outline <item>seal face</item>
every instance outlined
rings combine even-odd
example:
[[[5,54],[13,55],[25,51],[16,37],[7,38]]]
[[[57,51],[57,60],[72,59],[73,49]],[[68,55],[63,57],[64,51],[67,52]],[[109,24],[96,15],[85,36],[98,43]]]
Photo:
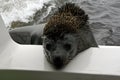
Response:
[[[78,43],[74,35],[75,34],[66,34],[64,35],[65,34],[61,35],[62,36],[55,38],[57,37],[53,37],[53,38],[49,36],[49,37],[44,38],[43,42],[44,44],[43,43],[44,49],[44,51],[47,58],[50,63],[54,65],[54,67],[58,69],[59,68],[61,68],[71,60],[75,55],[77,51],[77,43]]]
[[[72,59],[80,52],[92,46],[97,46],[97,45],[92,34],[88,25],[88,15],[85,14],[84,10],[83,10],[77,6],[74,5],[76,4],[71,3],[67,3],[60,8],[58,10],[50,19],[44,28],[43,35],[43,42],[44,52],[47,59],[56,69],[60,69]]]

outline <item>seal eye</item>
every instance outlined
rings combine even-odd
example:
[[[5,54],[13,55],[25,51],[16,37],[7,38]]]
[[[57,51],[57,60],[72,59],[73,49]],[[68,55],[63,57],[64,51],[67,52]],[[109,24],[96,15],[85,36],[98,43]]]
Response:
[[[52,47],[52,44],[48,43],[46,45],[46,49],[50,51]]]
[[[64,44],[64,46],[63,46],[67,51],[71,50],[71,44]]]

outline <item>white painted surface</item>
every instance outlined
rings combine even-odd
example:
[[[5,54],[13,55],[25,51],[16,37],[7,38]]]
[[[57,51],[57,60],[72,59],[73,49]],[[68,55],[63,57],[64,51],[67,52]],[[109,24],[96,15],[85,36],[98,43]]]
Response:
[[[45,74],[52,75],[50,74],[45,71],[50,71],[54,72],[55,71],[57,73],[55,74],[59,77],[58,73],[53,69],[51,65],[47,62],[45,57],[44,56],[43,50],[42,46],[34,45],[21,45],[14,42],[10,37],[6,29],[5,28],[2,20],[0,16],[0,38],[1,36],[0,43],[0,72],[4,69],[11,70],[15,69],[16,71],[19,70],[26,70],[39,71],[39,75],[45,72],[47,73]],[[117,80],[119,80],[120,78],[120,47],[112,46],[101,46],[98,48],[91,48],[81,53],[74,58],[66,67],[59,71],[58,72],[62,72],[61,75],[66,75],[66,76],[71,78],[71,79],[72,80],[79,80],[77,79],[72,79],[72,76],[69,75],[69,73],[72,73],[74,76],[76,72],[77,74],[78,72],[77,76],[78,75],[84,80],[84,75],[82,74],[99,74],[99,76],[106,75],[110,75],[119,76],[114,78]],[[107,76],[104,76],[104,77],[100,79],[105,80],[112,80],[111,76],[109,76],[105,79],[103,79]],[[85,80],[87,80],[91,79],[91,76]],[[48,80],[50,79],[46,79],[44,76],[44,80]],[[96,78],[95,78],[94,80],[101,80]],[[65,78],[64,76],[64,79],[62,78],[64,80],[65,80]],[[68,78],[66,79],[66,80],[70,79]],[[50,76],[53,77],[55,76]]]

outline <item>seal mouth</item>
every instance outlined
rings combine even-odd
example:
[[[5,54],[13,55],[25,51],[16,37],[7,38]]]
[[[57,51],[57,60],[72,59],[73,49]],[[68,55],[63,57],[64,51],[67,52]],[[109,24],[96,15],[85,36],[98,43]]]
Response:
[[[56,69],[61,69],[64,65],[64,60],[60,57],[57,57],[53,58],[53,64]]]

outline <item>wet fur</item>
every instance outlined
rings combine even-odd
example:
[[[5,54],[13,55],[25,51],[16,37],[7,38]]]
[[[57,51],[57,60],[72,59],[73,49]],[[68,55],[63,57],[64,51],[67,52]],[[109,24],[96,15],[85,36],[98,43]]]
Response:
[[[64,36],[68,34],[70,35],[71,34],[76,40],[76,42],[78,42],[77,46],[77,50],[75,54],[72,58],[78,54],[78,53],[87,49],[91,47],[97,47],[97,44],[89,27],[88,19],[88,15],[84,12],[84,10],[72,3],[67,3],[64,5],[55,12],[54,14],[49,20],[44,29],[43,34],[45,36],[51,40],[55,41],[53,42],[58,42],[56,41],[64,39]],[[48,60],[49,62],[49,59],[47,55]]]

